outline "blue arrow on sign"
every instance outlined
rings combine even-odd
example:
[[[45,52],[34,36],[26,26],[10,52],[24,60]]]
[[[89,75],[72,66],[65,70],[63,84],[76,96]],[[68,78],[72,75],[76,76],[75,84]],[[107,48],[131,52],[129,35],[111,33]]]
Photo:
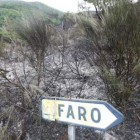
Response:
[[[68,124],[70,124],[78,126],[88,127],[93,128],[97,130],[101,130],[104,131],[117,125],[123,121],[124,117],[120,112],[111,105],[108,103],[104,101],[84,100],[74,99],[70,100],[65,98],[50,97],[48,98],[42,98],[41,104],[42,108],[42,115],[43,119],[51,121],[53,121],[57,120],[58,122],[62,122]]]

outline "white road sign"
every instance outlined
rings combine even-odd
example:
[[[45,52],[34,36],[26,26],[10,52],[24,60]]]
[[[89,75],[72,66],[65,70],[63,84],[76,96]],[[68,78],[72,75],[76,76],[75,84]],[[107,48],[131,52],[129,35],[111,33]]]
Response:
[[[63,122],[69,124],[77,125],[79,126],[90,127],[94,128],[98,130],[106,130],[110,128],[115,126],[123,121],[123,117],[124,118],[122,114],[109,104],[107,102],[101,101],[83,100],[79,100],[75,99],[71,100],[63,98],[43,98],[41,103],[42,109],[42,115],[43,119],[47,119],[46,120]]]

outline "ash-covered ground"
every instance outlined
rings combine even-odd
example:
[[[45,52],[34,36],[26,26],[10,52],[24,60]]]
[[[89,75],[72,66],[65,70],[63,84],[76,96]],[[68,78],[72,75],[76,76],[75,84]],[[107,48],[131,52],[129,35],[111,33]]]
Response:
[[[22,54],[20,49],[6,54],[7,58],[1,58],[1,68],[5,69],[7,73],[2,75],[0,80],[1,84],[0,111],[0,130],[4,136],[1,138],[7,140],[5,139],[12,138],[9,140],[14,140],[18,139],[25,140],[68,140],[68,129],[66,124],[62,124],[58,122],[49,122],[42,120],[40,110],[40,96],[52,96],[70,98],[84,99],[97,100],[101,100],[108,101],[105,90],[105,86],[101,78],[100,73],[100,69],[93,63],[91,58],[84,54],[80,51],[72,46],[65,47],[67,48],[59,47],[55,53],[45,56],[44,62],[42,67],[41,76],[39,87],[37,85],[37,73],[35,67],[36,63],[33,57],[31,61],[30,57],[26,57]],[[115,107],[124,114],[125,118],[124,122],[113,128],[107,131],[103,132],[98,131],[93,129],[81,127],[76,127],[76,140],[140,140],[140,109],[136,109],[140,104],[140,95],[138,92],[136,98],[126,104],[126,108],[122,110],[123,109],[116,106]],[[28,56],[34,55],[29,50]],[[92,62],[92,65],[88,62]]]

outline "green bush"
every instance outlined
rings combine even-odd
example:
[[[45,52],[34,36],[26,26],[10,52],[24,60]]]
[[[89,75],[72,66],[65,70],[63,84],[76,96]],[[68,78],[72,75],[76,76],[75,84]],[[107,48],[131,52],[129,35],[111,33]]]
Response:
[[[109,0],[103,1],[106,3],[99,3],[102,1],[97,0],[93,0],[89,2],[92,2],[96,7],[96,19],[93,15],[91,11],[85,14],[81,14],[81,15],[77,17],[77,22],[84,36],[88,41],[92,43],[93,50],[97,57],[98,63],[96,63],[101,69],[104,82],[105,82],[107,94],[110,100],[120,106],[129,100],[136,91],[139,90],[140,84],[140,56],[140,2],[136,3],[133,3],[127,0]],[[97,9],[100,9],[99,12]],[[112,70],[114,71],[112,74]]]

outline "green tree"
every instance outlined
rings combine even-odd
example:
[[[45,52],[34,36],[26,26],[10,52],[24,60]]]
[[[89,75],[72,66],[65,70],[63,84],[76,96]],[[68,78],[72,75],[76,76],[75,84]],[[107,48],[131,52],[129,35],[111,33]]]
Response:
[[[20,22],[17,23],[15,28],[16,34],[17,32],[18,37],[27,43],[31,49],[33,54],[33,56],[31,56],[31,59],[30,61],[33,67],[36,69],[37,73],[37,84],[39,87],[40,82],[42,67],[44,61],[44,57],[46,53],[47,54],[49,50],[52,46],[51,42],[55,33],[55,31],[53,27],[47,24],[46,23],[45,19],[41,16],[37,14],[30,14],[29,16],[25,18]],[[32,60],[33,59],[35,54],[35,60]]]
[[[107,94],[110,101],[115,102],[118,106],[122,105],[128,101],[140,87],[140,33],[139,35],[140,29],[140,3],[133,3],[127,0],[109,0],[105,1],[97,0],[87,0],[97,6],[97,11],[100,17],[101,18],[96,18],[90,13],[83,14],[77,17],[77,22],[85,39],[89,41],[92,45],[93,50],[97,57],[98,63],[96,63],[101,69],[104,82],[105,82]]]

